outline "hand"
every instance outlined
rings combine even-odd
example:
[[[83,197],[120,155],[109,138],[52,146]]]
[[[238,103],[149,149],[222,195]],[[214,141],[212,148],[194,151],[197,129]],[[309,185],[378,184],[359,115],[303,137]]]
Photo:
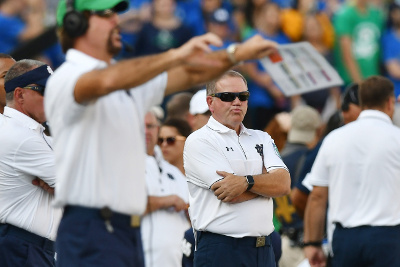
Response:
[[[207,53],[211,52],[209,45],[222,46],[222,40],[216,35],[212,33],[208,33],[200,36],[194,37],[180,47],[174,50],[175,55],[174,56],[181,60],[185,63],[191,65],[198,66],[196,65],[216,66],[221,64],[219,61],[205,56]]]
[[[276,42],[264,39],[259,35],[257,34],[243,43],[239,45],[235,53],[235,58],[239,61],[243,61],[253,59],[259,59],[267,56],[277,51],[278,44]]]
[[[176,212],[179,212],[183,210],[187,210],[188,208],[188,203],[186,203],[183,199],[176,195],[170,195],[169,198],[169,207],[173,207]]]
[[[42,180],[38,178],[37,178],[33,180],[32,179],[32,184],[36,186],[39,186],[40,187],[47,192],[52,195],[54,195],[54,188],[50,187],[47,183]]]
[[[326,257],[321,247],[308,246],[304,248],[304,252],[306,257],[309,261],[310,266],[313,267],[325,267],[326,265]]]
[[[217,174],[225,178],[213,184],[211,188],[214,192],[218,199],[224,202],[230,202],[247,190],[247,182],[245,176],[237,176],[233,174],[222,171],[217,171]]]

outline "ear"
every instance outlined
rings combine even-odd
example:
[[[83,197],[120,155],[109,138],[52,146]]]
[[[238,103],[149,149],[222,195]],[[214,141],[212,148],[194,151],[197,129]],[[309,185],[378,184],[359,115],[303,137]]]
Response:
[[[213,101],[214,101],[212,96],[207,96],[206,100],[210,111],[212,112],[210,113],[214,113],[213,104],[212,106]]]
[[[24,100],[24,93],[25,93],[23,89],[19,87],[17,87],[14,91],[14,101],[17,103],[22,103]]]

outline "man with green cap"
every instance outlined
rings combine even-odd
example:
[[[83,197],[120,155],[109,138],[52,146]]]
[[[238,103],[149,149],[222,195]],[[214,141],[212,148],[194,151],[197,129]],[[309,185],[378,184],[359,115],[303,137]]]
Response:
[[[58,68],[49,80],[46,93],[45,110],[52,132],[56,157],[57,181],[55,205],[66,208],[60,224],[56,243],[59,266],[144,266],[140,232],[140,215],[144,212],[146,205],[144,116],[149,108],[160,103],[164,95],[183,90],[217,77],[240,61],[264,57],[276,50],[276,43],[264,40],[259,35],[242,44],[234,44],[226,50],[210,53],[209,45],[222,45],[221,41],[216,35],[210,34],[195,37],[179,48],[170,50],[161,54],[122,61],[118,63],[113,62],[112,58],[122,47],[117,13],[128,9],[128,0],[62,0],[58,6],[57,15],[61,45],[66,53],[66,62]]]

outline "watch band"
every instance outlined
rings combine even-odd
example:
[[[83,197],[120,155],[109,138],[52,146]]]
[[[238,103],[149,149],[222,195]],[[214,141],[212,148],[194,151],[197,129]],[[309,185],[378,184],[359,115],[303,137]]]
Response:
[[[252,188],[254,184],[254,180],[253,176],[249,175],[245,176],[245,177],[247,181],[248,185],[246,192],[247,191],[248,191]]]

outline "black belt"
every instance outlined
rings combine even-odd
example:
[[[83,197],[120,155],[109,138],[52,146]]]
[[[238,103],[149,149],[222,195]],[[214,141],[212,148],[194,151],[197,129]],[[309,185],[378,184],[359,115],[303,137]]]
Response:
[[[197,240],[200,240],[199,241],[204,238],[208,239],[212,239],[214,241],[222,243],[232,244],[236,244],[240,246],[258,247],[271,246],[271,239],[270,235],[268,236],[263,236],[255,237],[251,236],[239,238],[236,238],[219,234],[203,231],[197,231]]]
[[[6,224],[0,223],[0,233],[2,233],[2,235],[6,235],[6,234],[14,236],[21,239],[38,246],[53,253],[55,252],[55,242],[48,239],[40,236],[18,227],[14,226],[10,224]]]
[[[106,207],[100,209],[98,208],[92,208],[79,206],[69,205],[64,208],[64,216],[71,213],[76,215],[81,218],[100,218],[105,221],[109,221],[109,223],[126,227],[139,228],[140,226],[140,216],[136,215],[132,216],[113,211]]]

